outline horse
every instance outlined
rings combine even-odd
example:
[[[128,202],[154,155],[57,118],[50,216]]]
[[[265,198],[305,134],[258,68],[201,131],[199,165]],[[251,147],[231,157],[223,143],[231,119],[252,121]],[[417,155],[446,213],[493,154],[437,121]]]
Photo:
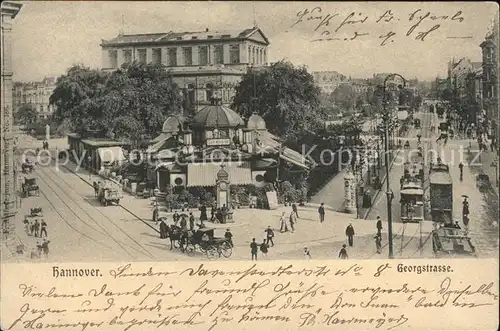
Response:
[[[170,240],[171,245],[170,249],[171,251],[174,246],[174,242],[175,244],[176,240],[179,244],[180,245],[183,233],[182,232],[180,227],[173,225],[167,225],[167,238],[171,239]]]

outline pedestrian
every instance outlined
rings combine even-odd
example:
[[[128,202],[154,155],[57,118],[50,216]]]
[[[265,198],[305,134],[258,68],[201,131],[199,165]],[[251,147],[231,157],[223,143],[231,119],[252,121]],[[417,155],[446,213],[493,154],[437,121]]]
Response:
[[[38,257],[40,258],[42,254],[43,250],[43,248],[39,241],[37,241],[37,247]]]
[[[306,246],[304,249],[304,254],[305,258],[310,259],[312,258],[310,252]]]
[[[154,223],[155,221],[155,224],[158,224],[159,213],[159,209],[157,204],[155,204],[155,206],[153,208],[153,215],[152,217]]]
[[[377,235],[381,235],[381,231],[383,227],[382,224],[382,222],[380,216],[377,216],[377,221],[376,225],[377,231]]]
[[[381,235],[379,234],[378,234],[373,238],[375,239],[376,249],[376,253],[379,254],[381,253],[382,241]]]
[[[469,220],[468,216],[465,216],[464,214],[463,219],[464,226],[467,230],[468,228]]]
[[[23,222],[25,231],[25,233],[29,235],[30,231],[30,224],[28,219],[26,218],[28,217],[25,217]]]
[[[347,227],[345,231],[345,233],[348,239],[348,243],[351,248],[353,245],[353,237],[355,233],[351,222]]]
[[[221,208],[217,208],[216,212],[215,217],[214,223],[222,223],[222,212]]]
[[[206,206],[202,205],[200,208],[200,219],[201,221],[205,221],[208,220]]]
[[[183,213],[182,217],[181,215],[180,226],[182,230],[186,230],[187,228],[187,222],[186,217]]]
[[[161,239],[165,239],[167,238],[167,234],[168,230],[167,229],[167,225],[164,221],[164,218],[161,218],[160,221],[160,237]]]
[[[463,162],[460,162],[458,168],[459,166],[460,174],[460,180],[464,179],[463,178],[463,170],[464,166]]]
[[[221,219],[223,224],[225,224],[227,220],[227,215],[228,209],[224,203],[221,209]]]
[[[320,220],[320,223],[323,223],[324,222],[325,214],[324,203],[321,203],[320,207],[318,209],[319,216]]]
[[[232,238],[233,237],[232,233],[231,233],[229,228],[227,228],[224,236],[227,240],[231,247],[235,247],[234,246]]]
[[[43,252],[43,254],[46,256],[44,257],[48,257],[49,251],[49,246],[48,246],[50,242],[45,239],[44,238],[42,245],[41,245]]]
[[[189,221],[189,226],[191,231],[195,230],[194,229],[195,222],[195,218],[192,212],[190,212]]]
[[[290,227],[293,234],[295,230],[294,228],[294,225],[296,220],[296,216],[294,212],[293,212],[289,214],[289,219]]]
[[[286,212],[283,212],[281,217],[280,218],[280,231],[281,233],[289,231],[288,230],[288,229],[286,217]]]
[[[339,251],[339,255],[338,255],[340,259],[348,259],[348,255],[346,250],[346,246],[347,245],[343,244],[341,250]]]
[[[275,246],[274,245],[273,239],[274,235],[274,233],[270,226],[267,226],[269,227],[265,230],[267,239],[267,244],[271,243],[272,245],[271,247]]]
[[[30,221],[30,235],[33,236],[35,235],[35,225],[33,221]]]
[[[45,144],[47,151],[49,148],[49,144],[47,140],[45,143]]]
[[[43,220],[45,219],[41,219],[41,226],[40,237],[42,237],[44,233],[45,235],[46,238],[47,236],[47,223]]]
[[[297,218],[299,218],[298,211],[297,207],[295,203],[293,203],[292,206],[292,210],[295,214]]]
[[[468,216],[469,214],[469,202],[467,201],[467,197],[464,197],[464,199],[462,203],[463,205],[463,209],[462,213],[464,216]]]
[[[40,224],[37,218],[35,221],[34,227],[35,233],[35,237],[39,237]]]
[[[99,187],[97,182],[95,181],[94,180],[93,185],[95,196],[96,198],[98,195]]]
[[[269,249],[268,243],[267,245],[265,238],[260,246],[260,250],[264,258],[267,259],[268,247]]]
[[[253,261],[254,259],[257,260],[258,245],[255,241],[255,238],[253,238],[251,244],[250,244],[252,260]]]
[[[215,206],[212,205],[211,210],[211,221],[214,222],[214,219],[216,211]]]

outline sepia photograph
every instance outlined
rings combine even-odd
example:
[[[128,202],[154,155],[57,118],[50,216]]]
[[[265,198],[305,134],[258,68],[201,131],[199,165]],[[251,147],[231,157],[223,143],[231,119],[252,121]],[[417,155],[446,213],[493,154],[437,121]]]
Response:
[[[421,259],[458,258],[498,258],[498,188],[498,6],[493,3],[419,3],[199,2],[3,1],[2,6],[2,104],[1,171],[2,263],[207,261]]]

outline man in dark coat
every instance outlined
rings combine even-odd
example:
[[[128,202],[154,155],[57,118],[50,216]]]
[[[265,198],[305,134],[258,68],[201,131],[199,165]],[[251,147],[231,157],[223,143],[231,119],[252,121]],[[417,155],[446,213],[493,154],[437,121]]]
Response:
[[[229,227],[226,231],[224,236],[227,240],[231,246],[232,247],[234,247],[232,239],[233,236],[232,233],[231,234]]]
[[[205,221],[208,220],[206,208],[207,207],[203,205],[203,206],[200,207],[200,219],[201,221]]]
[[[258,245],[255,241],[255,238],[253,238],[251,244],[250,244],[252,260],[257,260]]]
[[[382,222],[380,216],[377,216],[377,221],[376,225],[377,231],[377,235],[381,235],[381,231],[383,227],[382,226]]]
[[[215,218],[216,210],[215,206],[212,206],[211,209],[211,220],[213,223],[215,219],[213,218]]]
[[[348,259],[348,257],[346,249],[346,245],[344,244],[343,243],[341,250],[339,252],[339,258],[342,259]]]
[[[295,203],[292,204],[292,209],[293,213],[295,213],[298,219],[299,217],[297,207]]]
[[[267,244],[271,243],[272,245],[273,246],[274,246],[273,237],[274,237],[274,233],[270,226],[267,226],[269,227],[265,230],[267,239]]]
[[[174,225],[178,226],[177,225],[179,221],[179,215],[176,210],[173,215],[173,219]]]
[[[34,228],[35,232],[34,236],[37,237],[39,237],[39,234],[40,224],[38,220],[39,219],[35,220]]]
[[[345,233],[348,239],[348,243],[351,248],[353,245],[353,239],[354,233],[355,235],[354,229],[351,223],[346,227]]]
[[[167,232],[168,232],[167,228],[167,224],[165,223],[163,218],[161,218],[160,223],[160,238],[163,239],[167,238]]]
[[[321,203],[320,207],[318,209],[319,216],[320,220],[320,223],[323,223],[324,222],[325,214],[324,203]]]
[[[159,214],[159,209],[157,205],[155,204],[154,208],[153,209],[153,218],[152,216],[153,222],[155,222],[157,225]]]
[[[227,220],[227,215],[228,209],[225,204],[224,204],[221,209],[222,223],[225,224]]]
[[[184,216],[183,214],[181,218],[180,225],[181,229],[186,230],[187,228],[187,222],[185,214]]]
[[[47,232],[46,227],[47,229],[47,224],[44,220],[43,218],[41,221],[41,226],[40,237],[42,237],[44,233],[46,238],[47,236]]]
[[[195,220],[195,218],[192,212],[190,212],[189,220],[189,224],[190,230],[194,230]]]

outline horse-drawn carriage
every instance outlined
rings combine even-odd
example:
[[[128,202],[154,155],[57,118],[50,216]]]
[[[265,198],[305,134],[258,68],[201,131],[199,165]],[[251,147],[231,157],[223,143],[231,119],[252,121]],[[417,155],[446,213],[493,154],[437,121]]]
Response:
[[[118,205],[122,196],[120,195],[118,186],[108,181],[104,183],[100,182],[97,186],[97,197],[99,201],[100,201],[102,205],[107,206],[112,203],[114,203]]]
[[[171,226],[168,235],[170,237],[171,243],[174,247],[179,248],[190,256],[193,256],[197,250],[206,255],[210,259],[220,258],[222,256],[228,259],[232,254],[232,246],[229,239],[221,237],[214,237],[214,229],[206,228],[201,228],[195,231],[193,230],[183,230],[175,226]]]
[[[37,184],[36,178],[27,178],[22,185],[22,190],[24,197],[29,197],[30,195],[34,195],[39,196],[39,187]]]
[[[481,192],[490,188],[491,186],[490,180],[488,175],[484,174],[480,174],[476,175],[476,186],[478,189]]]
[[[421,127],[421,123],[420,119],[416,118],[415,120],[414,118],[414,128],[415,128],[417,129]]]
[[[42,217],[43,215],[43,209],[40,207],[32,207],[34,208],[30,208],[30,212],[29,216],[34,217],[38,217],[36,216]]]

